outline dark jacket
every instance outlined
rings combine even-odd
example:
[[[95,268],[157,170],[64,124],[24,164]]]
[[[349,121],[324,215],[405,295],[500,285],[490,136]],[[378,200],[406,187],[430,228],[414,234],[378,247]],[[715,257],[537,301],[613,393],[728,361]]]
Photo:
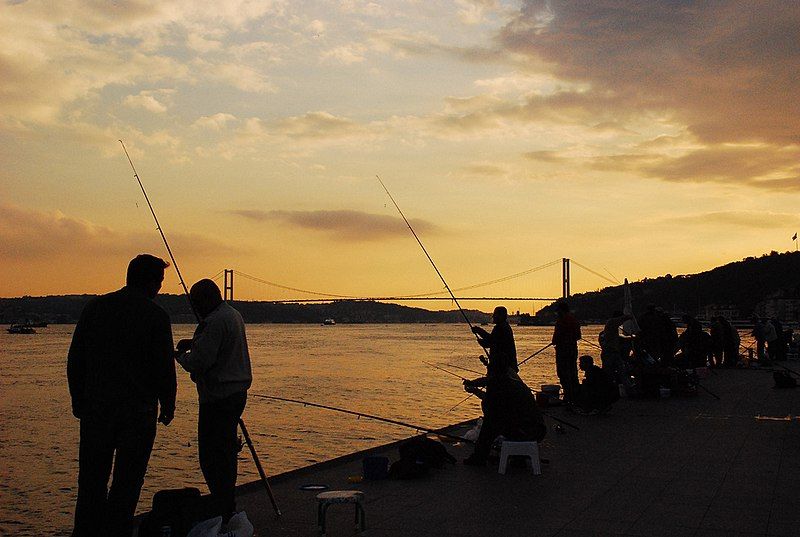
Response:
[[[76,326],[68,355],[67,374],[74,415],[80,417],[88,412],[107,411],[140,412],[155,411],[158,403],[161,407],[161,412],[170,415],[174,413],[177,384],[173,353],[173,342],[169,316],[159,305],[134,288],[125,287],[117,291],[94,298],[87,303]]]
[[[491,333],[479,328],[479,332],[480,344],[485,348],[489,348],[489,365],[487,369],[488,376],[493,374],[505,375],[508,368],[518,371],[516,348],[512,328],[507,321],[496,324]]]
[[[566,313],[558,317],[555,323],[552,339],[552,344],[558,347],[573,347],[577,348],[577,342],[582,338],[580,324],[576,318],[570,313]]]

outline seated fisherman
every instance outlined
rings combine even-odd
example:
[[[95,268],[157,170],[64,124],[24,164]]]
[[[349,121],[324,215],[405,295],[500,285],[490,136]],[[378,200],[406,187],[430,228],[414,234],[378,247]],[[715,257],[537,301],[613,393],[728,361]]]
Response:
[[[478,383],[468,380],[464,381],[464,390],[474,394],[482,400],[483,422],[473,454],[463,462],[468,465],[485,465],[493,442],[500,434],[510,441],[542,441],[547,430],[533,394],[512,368],[508,368],[504,374],[498,373],[477,379]],[[486,386],[484,390],[479,386]]]
[[[612,382],[607,373],[601,368],[594,365],[592,356],[584,355],[579,358],[579,364],[580,370],[584,372],[585,376],[580,388],[579,397],[579,408],[585,412],[600,411],[606,410],[615,402],[619,399],[619,390],[616,384]]]

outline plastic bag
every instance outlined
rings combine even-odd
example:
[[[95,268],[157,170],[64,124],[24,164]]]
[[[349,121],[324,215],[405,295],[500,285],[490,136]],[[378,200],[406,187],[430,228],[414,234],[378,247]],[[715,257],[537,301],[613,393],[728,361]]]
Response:
[[[241,511],[232,517],[226,526],[224,533],[220,533],[218,537],[253,537],[254,533],[254,527],[247,517],[245,511]]]
[[[192,528],[187,537],[218,537],[222,524],[222,516],[216,516],[218,517],[199,522]]]
[[[464,438],[470,441],[476,441],[479,435],[482,425],[483,417],[477,419],[477,421],[475,426],[471,429],[465,433]]]

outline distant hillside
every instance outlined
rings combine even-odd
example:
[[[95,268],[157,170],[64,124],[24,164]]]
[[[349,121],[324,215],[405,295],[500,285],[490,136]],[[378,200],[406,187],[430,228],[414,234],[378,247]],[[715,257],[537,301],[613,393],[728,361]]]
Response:
[[[786,320],[797,320],[797,304],[800,297],[800,252],[777,253],[773,252],[757,258],[749,257],[699,274],[674,276],[670,275],[629,283],[635,312],[639,314],[651,303],[671,313],[678,314],[686,313],[703,316],[707,309],[722,308],[735,311],[738,318],[747,319],[756,311],[761,315],[771,315],[770,303],[780,299],[795,304],[781,316]],[[621,310],[623,305],[623,289],[621,285],[594,292],[576,294],[570,298],[569,303],[578,317],[584,320],[604,320],[615,310]],[[539,320],[551,320],[555,318],[555,305],[549,305],[536,313]]]
[[[253,323],[321,323],[324,319],[333,318],[338,323],[453,323],[464,322],[459,311],[431,311],[424,309],[370,301],[335,301],[330,303],[308,304],[281,304],[257,301],[234,301],[233,305],[241,312],[246,322]],[[76,323],[85,303],[95,295],[67,295],[60,296],[9,298],[0,298],[0,325],[28,320],[55,323]],[[159,295],[156,300],[170,315],[173,322],[193,323],[194,318],[184,295]],[[479,323],[489,320],[490,315],[474,310],[466,310],[472,322]]]

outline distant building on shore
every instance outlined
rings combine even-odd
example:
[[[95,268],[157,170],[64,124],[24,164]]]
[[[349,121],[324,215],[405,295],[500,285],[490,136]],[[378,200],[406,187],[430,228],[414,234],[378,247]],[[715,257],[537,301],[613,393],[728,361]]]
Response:
[[[704,313],[706,319],[710,319],[713,317],[721,316],[729,320],[740,319],[740,311],[738,306],[729,304],[727,305],[709,304],[705,306]]]
[[[793,298],[775,297],[764,300],[757,305],[755,313],[761,317],[770,318],[774,317],[782,321],[796,321],[800,320],[800,298]]]

